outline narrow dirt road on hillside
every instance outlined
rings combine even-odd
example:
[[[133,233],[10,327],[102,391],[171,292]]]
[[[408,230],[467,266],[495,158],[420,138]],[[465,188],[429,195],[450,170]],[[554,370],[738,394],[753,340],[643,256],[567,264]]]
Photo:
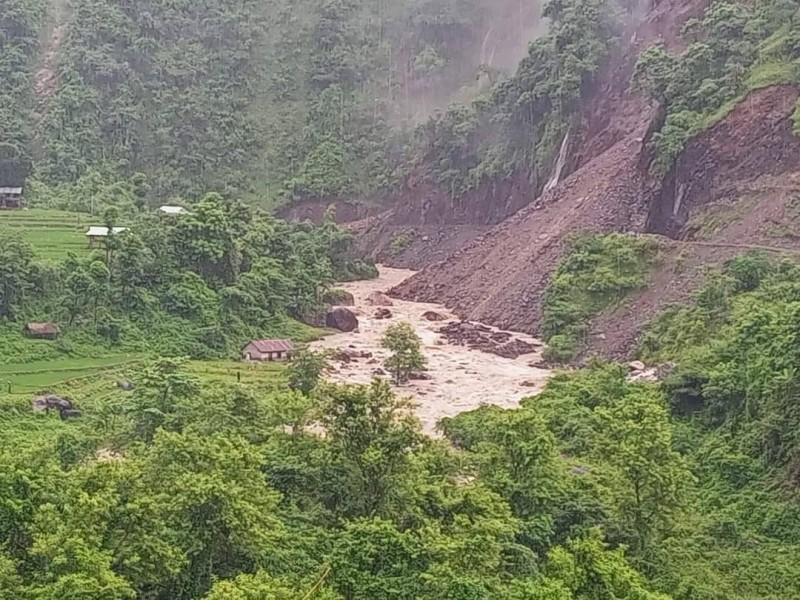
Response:
[[[354,295],[356,304],[354,309],[359,319],[359,332],[334,334],[314,344],[315,348],[341,349],[371,353],[373,358],[358,358],[348,363],[334,361],[335,370],[328,379],[338,383],[369,383],[388,354],[380,345],[380,339],[387,328],[394,323],[409,322],[422,340],[422,350],[428,361],[428,380],[414,381],[397,389],[398,393],[412,397],[418,404],[416,411],[427,434],[436,434],[436,424],[440,419],[474,409],[484,404],[491,404],[505,407],[516,407],[521,399],[540,392],[552,373],[548,370],[529,366],[540,359],[539,352],[525,355],[513,360],[466,347],[447,343],[437,331],[447,322],[430,322],[422,316],[428,311],[435,311],[451,321],[457,318],[449,311],[438,304],[418,303],[392,299],[393,305],[388,308],[393,316],[389,319],[374,319],[376,307],[369,305],[368,298],[374,292],[385,292],[415,273],[409,270],[380,267],[380,277],[375,280],[354,282],[340,286]],[[524,334],[514,334],[517,338],[533,342],[537,341]]]

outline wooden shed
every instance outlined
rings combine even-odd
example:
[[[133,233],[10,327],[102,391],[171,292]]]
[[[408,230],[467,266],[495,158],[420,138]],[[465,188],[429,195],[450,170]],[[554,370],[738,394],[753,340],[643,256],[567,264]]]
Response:
[[[24,208],[24,202],[23,187],[4,187],[0,186],[0,209],[20,209]]]
[[[24,329],[26,335],[31,338],[53,340],[57,339],[61,332],[59,326],[53,323],[27,323]]]
[[[265,339],[263,340],[254,340],[247,344],[242,350],[242,360],[250,362],[260,362],[283,361],[289,360],[294,349],[294,345],[290,340],[282,339]]]

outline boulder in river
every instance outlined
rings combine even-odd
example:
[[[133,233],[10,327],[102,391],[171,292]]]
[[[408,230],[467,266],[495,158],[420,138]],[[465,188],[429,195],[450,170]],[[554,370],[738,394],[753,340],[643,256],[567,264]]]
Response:
[[[434,311],[427,311],[422,314],[422,318],[428,321],[433,322],[437,322],[446,321],[447,317],[441,314]]]
[[[384,293],[376,291],[369,295],[366,301],[369,305],[374,306],[394,306],[393,301]]]
[[[322,300],[325,304],[333,306],[355,306],[355,299],[353,294],[343,289],[336,288],[327,291],[323,296]]]
[[[450,323],[443,326],[439,331],[449,343],[457,345],[465,345],[472,349],[492,353],[505,358],[515,359],[519,356],[535,352],[536,348],[534,344],[513,337],[512,333],[494,331],[490,328],[482,324],[463,321]]]
[[[374,318],[380,320],[391,319],[393,316],[392,312],[388,309],[382,307],[375,310]]]
[[[326,326],[344,332],[351,332],[357,329],[359,325],[357,317],[350,309],[343,307],[336,307],[329,310],[326,315]]]
[[[433,379],[432,377],[426,373],[422,372],[413,372],[408,375],[409,380],[415,380],[419,381],[422,380],[424,381]]]

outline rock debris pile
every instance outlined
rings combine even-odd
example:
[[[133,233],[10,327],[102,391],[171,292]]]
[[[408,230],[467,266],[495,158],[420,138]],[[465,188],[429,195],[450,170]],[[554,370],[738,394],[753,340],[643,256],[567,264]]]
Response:
[[[515,337],[511,333],[498,331],[484,325],[467,321],[455,321],[445,325],[438,331],[449,344],[466,346],[473,349],[494,354],[506,358],[516,359],[520,356],[536,352],[538,345]]]

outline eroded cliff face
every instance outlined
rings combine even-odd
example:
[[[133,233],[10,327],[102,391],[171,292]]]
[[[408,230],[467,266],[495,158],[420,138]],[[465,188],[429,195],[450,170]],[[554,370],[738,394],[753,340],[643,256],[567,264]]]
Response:
[[[384,204],[390,209],[352,225],[360,238],[362,251],[383,262],[394,265],[419,269],[448,258],[526,207],[534,206],[536,211],[564,199],[569,192],[548,188],[553,173],[517,172],[507,179],[490,181],[458,198],[453,197],[426,179],[422,164]],[[681,44],[679,31],[688,18],[701,16],[710,0],[665,0],[650,10],[642,8],[623,33],[619,50],[609,60],[608,67],[597,77],[590,98],[572,120],[565,149],[566,159],[560,166],[559,187],[563,187],[574,172],[585,171],[580,177],[589,180],[599,177],[621,177],[626,181],[638,175],[620,173],[609,161],[622,161],[625,171],[634,168],[629,156],[620,156],[622,151],[633,151],[638,165],[648,163],[643,144],[658,115],[646,100],[629,92],[631,74],[639,53],[654,42],[677,50]],[[402,237],[404,244],[392,243]],[[591,210],[605,210],[598,206]]]
[[[444,303],[464,317],[538,335],[543,293],[574,232],[622,232],[659,234],[667,237],[664,259],[647,289],[629,299],[624,306],[596,318],[588,351],[621,358],[635,347],[643,325],[671,302],[684,300],[703,283],[704,264],[720,262],[750,247],[800,250],[796,237],[775,238],[795,198],[800,198],[800,139],[793,133],[791,117],[800,94],[795,86],[781,85],[753,91],[720,121],[690,141],[667,177],[654,177],[649,168],[653,158],[647,142],[661,117],[655,108],[628,91],[634,58],[644,46],[657,42],[676,49],[680,43],[678,33],[687,19],[701,15],[708,2],[664,1],[645,17],[631,36],[627,50],[612,60],[608,70],[599,77],[596,93],[580,115],[580,123],[567,168],[568,177],[501,223],[476,234],[475,239],[396,288],[393,293],[405,298]],[[700,227],[704,213],[726,213],[723,218],[712,218],[715,228]],[[674,261],[679,253],[687,268],[679,274]]]
[[[798,100],[798,89],[794,86],[780,84],[752,92],[718,123],[690,140],[672,170],[664,180],[652,204],[648,220],[648,231],[674,237],[686,237],[691,235],[691,228],[685,228],[693,211],[709,203],[735,202],[742,192],[742,185],[753,181],[762,176],[778,176],[796,170],[800,164],[800,138],[793,133],[791,116]]]
[[[624,356],[634,346],[643,325],[668,304],[687,298],[703,282],[702,265],[722,261],[750,247],[800,250],[800,237],[781,232],[780,225],[790,227],[787,213],[800,196],[800,140],[792,131],[792,114],[800,93],[795,86],[773,86],[752,92],[722,120],[690,141],[663,185],[648,175],[647,133],[652,113],[642,114],[638,129],[574,172],[562,184],[441,263],[429,267],[394,290],[401,297],[443,302],[464,317],[537,334],[541,315],[541,298],[557,263],[567,249],[569,236],[577,231],[602,233],[623,232],[662,234],[670,238],[661,267],[653,275],[651,285],[611,313],[597,317],[589,347],[608,356]],[[685,268],[680,274],[675,267],[675,255],[680,252]],[[703,214],[723,214],[705,219],[714,227],[704,227]]]

